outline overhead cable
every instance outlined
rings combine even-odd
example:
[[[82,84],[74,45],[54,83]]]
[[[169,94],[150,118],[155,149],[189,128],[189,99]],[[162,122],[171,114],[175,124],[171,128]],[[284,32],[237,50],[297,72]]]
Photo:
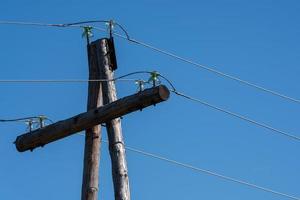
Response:
[[[186,168],[192,170],[193,170],[198,173],[206,174],[212,176],[228,181],[232,182],[252,188],[256,189],[276,195],[284,197],[295,200],[300,200],[300,198],[294,196],[289,194],[277,191],[276,190],[261,186],[252,183],[228,176],[209,170],[198,167],[185,163],[165,157],[152,153],[147,152],[134,147],[129,146],[125,145],[125,149],[139,154],[166,162],[167,162],[176,166]],[[109,142],[106,140],[102,140],[105,144]],[[82,135],[84,134],[79,134]]]

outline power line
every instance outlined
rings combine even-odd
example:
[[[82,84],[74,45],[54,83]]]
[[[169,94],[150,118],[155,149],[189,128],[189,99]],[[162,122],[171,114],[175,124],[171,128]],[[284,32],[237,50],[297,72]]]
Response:
[[[53,24],[43,23],[31,22],[15,21],[0,21],[0,24],[3,25],[17,25],[30,26],[47,27],[65,28],[84,28],[85,26],[77,24],[72,25],[74,24],[70,23],[72,24]]]
[[[159,72],[141,71],[135,71],[137,72],[132,72],[118,77],[114,79],[109,80],[107,79],[85,80],[75,80],[77,79],[69,80],[35,80],[0,80],[0,83],[10,82],[17,83],[51,83],[80,82],[90,82],[88,81],[95,82],[117,81],[134,81],[136,82],[140,80],[134,79],[125,79],[126,77],[139,74],[153,74],[153,73],[162,78],[170,85],[171,89],[172,92],[177,95],[196,102],[214,109],[247,122],[255,125],[269,130],[273,132],[277,133],[295,140],[300,141],[300,137],[297,136],[287,132],[278,129],[268,125],[249,118],[240,114],[232,112],[209,103],[191,96],[185,94],[181,92],[178,92],[173,83],[168,79],[164,76],[158,73]],[[143,83],[149,83],[149,81],[143,81]]]
[[[52,122],[52,120],[51,120],[45,116],[43,115],[39,115],[41,116],[33,116],[20,118],[10,119],[0,119],[0,122],[27,122],[28,120],[37,119],[41,119],[41,118],[49,120]]]
[[[108,23],[111,21],[107,20],[87,20],[89,21],[85,21],[75,22],[63,24],[66,26],[79,25],[85,24],[98,23]]]
[[[161,77],[170,85],[171,89],[171,93],[172,92],[177,95],[185,98],[189,100],[194,101],[201,104],[209,107],[218,111],[225,113],[229,115],[237,118],[255,125],[269,130],[277,133],[295,140],[300,141],[300,137],[292,134],[285,131],[280,130],[268,125],[264,123],[258,122],[255,120],[249,118],[240,114],[232,112],[209,103],[194,97],[190,96],[178,91],[177,90],[172,82],[164,76],[160,74],[157,75]]]
[[[118,23],[114,22],[117,26],[119,26],[126,36],[120,34],[115,32],[113,34],[121,38],[153,50],[163,54],[182,61],[195,66],[206,70],[217,75],[227,78],[248,86],[256,89],[282,98],[296,103],[300,103],[300,100],[280,93],[278,92],[250,82],[229,74],[223,72],[196,62],[165,50],[159,48],[138,40],[134,39],[131,38],[126,30],[123,26]],[[0,24],[4,24],[25,25],[44,26],[57,27],[77,27],[82,28],[86,27],[79,24],[93,23],[97,23],[99,22],[104,23],[108,23],[111,21],[105,20],[89,20],[91,21],[86,21],[64,24],[50,24],[30,22],[3,21],[0,21]],[[105,29],[94,26],[90,26],[90,27],[103,32],[108,32]]]
[[[67,27],[63,24],[51,24],[43,23],[31,22],[15,21],[5,21],[2,20],[1,19],[0,24],[7,25],[22,25],[37,26],[41,26],[56,27]]]
[[[86,27],[81,24],[93,23],[97,22],[106,23],[110,21],[106,20],[98,20],[88,21],[84,21],[69,23],[60,24],[44,23],[31,22],[17,21],[2,21],[1,19],[0,24],[5,25],[20,25],[35,26],[52,27],[57,27],[61,28],[70,27],[76,27],[81,28]]]
[[[129,39],[130,39],[129,35],[125,28],[120,24],[112,20],[96,20],[82,21],[69,23],[57,24],[42,23],[32,22],[14,21],[5,21],[1,20],[0,23],[0,24],[5,25],[21,25],[34,26],[49,27],[64,28],[68,27],[83,28],[89,27],[104,32],[108,32],[105,29],[97,27],[90,25],[90,24],[97,23],[105,23],[108,27],[110,24],[110,23],[119,27],[125,34],[128,40]],[[87,26],[83,25],[85,24],[88,24]]]
[[[126,81],[133,82],[138,80],[140,79],[133,79],[125,78],[133,75],[142,74],[150,74],[153,72],[147,71],[135,71],[118,77],[113,79],[89,79],[91,80],[85,79],[26,79],[22,80],[12,79],[3,80],[5,79],[0,80],[0,83],[76,83],[95,82],[101,82],[120,81]]]
[[[280,196],[295,200],[300,200],[300,198],[294,196],[289,194],[284,193],[265,187],[260,186],[249,182],[238,179],[228,176],[214,172],[215,171],[208,170],[201,168],[188,164],[178,161],[174,160],[152,153],[147,152],[134,147],[128,146],[126,144],[125,149],[145,156],[153,158],[170,163],[177,166],[193,170],[199,173],[206,174],[212,176],[228,181],[232,182],[252,188],[264,191],[270,193]],[[103,140],[101,141],[108,144],[108,140]],[[79,135],[83,135],[84,137],[84,134],[79,133]]]
[[[185,98],[199,103],[206,106],[221,112],[225,113],[229,115],[237,118],[255,125],[269,130],[290,138],[295,140],[300,141],[300,137],[294,135],[284,131],[277,129],[273,127],[260,122],[258,122],[254,120],[244,116],[240,114],[235,113],[222,108],[216,106],[209,103],[182,93],[175,90],[172,90],[173,93],[177,95]]]
[[[35,128],[42,128],[45,126],[47,121],[51,123],[53,123],[53,121],[46,116],[44,115],[40,115],[38,116],[34,116],[26,117],[11,119],[0,119],[0,122],[5,123],[10,122],[8,123],[15,122],[19,122],[27,124],[27,126],[30,132],[34,129],[34,127],[35,126],[36,126]]]
[[[300,200],[300,198],[284,193],[276,191],[272,189],[264,187],[254,184],[244,181],[234,178],[217,173],[209,170],[204,169],[194,166],[184,163],[174,160],[151,153],[147,152],[131,147],[128,147],[127,145],[126,149],[133,152],[141,154],[145,156],[150,157],[167,162],[168,162],[175,165],[189,169],[191,169],[195,171],[216,177],[221,178],[221,179],[237,183],[243,185],[253,188],[261,190],[267,192],[277,195],[285,197],[296,200]]]
[[[300,103],[300,100],[295,99],[271,90],[265,88],[251,83],[230,75],[224,73],[203,65],[169,52],[158,48],[140,41],[133,39],[131,39],[126,31],[122,26],[118,24],[124,32],[125,32],[126,36],[116,33],[112,33],[119,37],[138,44],[164,54],[191,64],[205,69],[216,74],[223,76],[236,81],[272,94],[295,102]],[[300,137],[296,136],[272,127],[263,123],[258,122],[242,115],[226,110],[208,103],[199,99],[186,95],[175,90],[175,89],[171,82],[163,76],[159,75],[163,78],[170,84],[173,89],[173,92],[178,95],[197,102],[219,111],[223,112],[230,115],[248,122],[267,129],[272,131],[297,140],[300,140]],[[113,80],[0,80],[0,83],[11,82],[87,82],[98,81],[100,82],[105,81],[109,81],[122,80],[122,78],[132,75],[142,73],[152,73],[147,71],[141,71],[137,72],[134,72],[120,77]],[[88,21],[78,22],[66,24],[49,24],[26,22],[18,22],[0,21],[0,24],[15,24],[28,25],[49,26],[61,27],[74,26],[78,26],[78,24],[82,24],[100,22],[108,22],[110,21],[98,20],[93,21]],[[97,30],[104,31],[106,30],[98,27],[91,26]],[[125,81],[133,81],[131,78]]]
[[[281,98],[298,103],[300,103],[300,100],[280,93],[276,91],[268,89],[264,87],[250,82],[229,74],[220,71],[204,65],[183,57],[170,52],[156,47],[138,40],[129,38],[117,33],[113,34],[121,38],[145,47],[153,50],[163,54],[182,61],[195,66],[206,70],[210,72],[218,75],[235,81],[248,86],[264,92],[266,92],[275,96],[281,97]]]
[[[21,25],[34,26],[49,27],[64,28],[68,27],[83,28],[87,28],[87,27],[104,32],[107,32],[107,30],[105,29],[90,25],[90,24],[97,23],[104,23],[108,26],[115,25],[119,27],[125,34],[127,39],[131,40],[130,39],[129,35],[125,28],[120,24],[112,20],[96,20],[82,21],[69,23],[57,24],[42,23],[32,22],[14,21],[6,21],[0,20],[0,24],[3,25]],[[114,34],[112,33],[114,32],[110,31],[111,34]],[[88,24],[87,26],[84,24]]]
[[[130,81],[128,82],[136,81],[136,79],[115,79],[111,80],[103,79],[93,79],[89,80],[83,79],[29,79],[23,80],[11,79],[9,80],[0,80],[0,83],[78,83],[95,82],[100,82],[117,81]]]

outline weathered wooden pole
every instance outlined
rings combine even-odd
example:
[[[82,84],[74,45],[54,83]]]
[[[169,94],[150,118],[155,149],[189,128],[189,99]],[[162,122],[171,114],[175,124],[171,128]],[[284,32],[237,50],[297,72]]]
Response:
[[[170,93],[166,86],[161,85],[156,87],[147,89],[141,92],[119,99],[118,100],[95,109],[93,109],[70,118],[63,120],[33,131],[24,134],[17,137],[15,143],[16,147],[18,151],[23,152],[29,150],[33,150],[34,148],[41,147],[47,144],[58,140],[76,133],[90,128],[96,125],[108,122],[114,119],[130,113],[167,100]]]
[[[130,191],[128,173],[125,151],[124,142],[122,134],[121,123],[121,118],[116,118],[106,123],[106,127],[109,141],[109,150],[111,158],[112,169],[112,173],[114,186],[115,200],[130,200]],[[104,55],[109,55],[112,51],[114,55],[114,48],[112,38],[108,39],[102,39],[97,43],[99,50],[101,50],[103,54],[103,61],[104,64],[101,68],[101,79],[114,79],[114,69],[116,69],[115,63],[116,63],[114,56],[108,57],[104,57]],[[117,100],[116,88],[114,82],[102,82],[103,100],[103,105],[108,104]]]
[[[84,161],[83,168],[83,175],[81,196],[81,200],[98,200],[99,180],[99,169],[101,141],[101,125],[96,125],[86,130],[85,135]],[[87,111],[94,109],[103,105],[101,83],[99,82],[89,82],[88,87]],[[100,66],[102,64],[97,61],[98,53],[93,46],[88,44],[87,47],[89,66],[89,80],[93,80],[100,79]]]

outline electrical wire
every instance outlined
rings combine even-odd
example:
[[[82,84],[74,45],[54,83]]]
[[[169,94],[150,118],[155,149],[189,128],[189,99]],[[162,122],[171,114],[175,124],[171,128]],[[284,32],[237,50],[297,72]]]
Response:
[[[249,82],[243,80],[239,78],[235,77],[214,69],[200,64],[193,61],[161,49],[145,43],[134,39],[130,38],[126,30],[120,25],[119,25],[121,29],[125,32],[126,36],[116,33],[112,33],[119,37],[138,44],[156,51],[177,59],[202,68],[214,73],[228,78],[239,82],[255,88],[272,94],[295,102],[300,103],[300,100],[293,98],[265,88]],[[178,95],[197,102],[219,111],[223,112],[230,115],[248,122],[267,129],[272,131],[297,140],[300,140],[300,137],[296,136],[272,127],[263,123],[258,122],[247,117],[241,115],[221,108],[208,103],[199,99],[194,98],[177,91],[171,82],[163,76],[159,75],[163,78],[170,84],[172,88],[172,92]],[[61,27],[72,26],[77,26],[78,24],[82,24],[98,22],[104,22],[106,23],[110,21],[98,20],[93,21],[88,21],[78,22],[66,24],[47,24],[27,22],[18,22],[0,21],[0,24],[15,24],[28,25],[49,26]],[[138,72],[134,72],[120,77],[116,79],[110,80],[45,80],[45,82],[49,81],[50,82],[62,82],[66,81],[75,82],[101,81],[113,81],[132,75],[140,73],[152,73],[147,71],[142,71]],[[23,80],[25,82],[41,82],[44,80]],[[12,82],[17,80],[0,80],[0,82]],[[96,30],[105,31],[105,29],[93,26]]]
[[[13,21],[6,21],[0,20],[0,24],[5,25],[23,25],[34,26],[53,27],[64,28],[68,27],[83,28],[87,27],[83,24],[88,24],[88,27],[92,28],[103,32],[107,32],[107,30],[102,28],[101,28],[91,25],[91,23],[109,23],[112,21],[114,25],[118,26],[124,33],[125,34],[127,39],[130,40],[129,34],[128,33],[124,27],[120,24],[111,20],[96,20],[82,21],[69,23],[59,24],[40,23],[34,22]]]
[[[53,121],[44,115],[39,115],[41,116],[33,116],[20,118],[10,119],[0,119],[0,122],[26,122],[31,121],[35,119],[44,119],[52,123],[53,123]]]
[[[0,122],[24,122],[31,119],[36,119],[40,117],[37,116],[30,116],[32,117],[27,117],[12,119],[0,119]]]
[[[171,57],[182,61],[195,66],[206,70],[217,75],[227,78],[248,86],[256,89],[282,98],[296,103],[300,103],[300,100],[280,93],[278,92],[250,82],[229,74],[223,72],[196,62],[192,60],[183,57],[170,52],[159,48],[141,41],[134,39],[131,38],[126,30],[123,26],[118,23],[114,22],[125,34],[126,36],[120,34],[115,32],[113,34],[123,39],[125,39],[133,43],[140,45],[158,52]],[[106,20],[89,20],[91,21],[86,21],[64,24],[50,24],[30,22],[5,21],[0,21],[0,24],[4,24],[25,25],[45,26],[58,27],[78,27],[82,28],[86,27],[79,24],[96,23],[100,22],[103,23],[107,23],[110,21]],[[94,26],[89,26],[97,30],[104,32],[107,32],[107,30]]]
[[[80,25],[84,24],[99,23],[108,23],[111,21],[107,20],[90,20],[86,21],[82,21],[78,22],[68,23],[64,24],[65,26]]]
[[[27,80],[7,80],[0,80],[0,83],[78,83],[95,82],[100,82],[117,81],[125,81],[131,82],[137,80],[135,79],[125,79],[121,78],[123,79],[114,79],[110,80],[106,79],[93,79],[89,80],[81,79],[55,79],[41,79],[31,80],[27,79]]]
[[[37,26],[41,26],[56,27],[67,27],[63,24],[53,24],[41,23],[31,22],[15,21],[2,21],[1,19],[0,24],[6,25],[4,24],[11,25],[24,25]]]
[[[199,103],[206,106],[216,110],[227,114],[234,117],[250,123],[255,125],[269,130],[273,132],[277,133],[295,140],[300,141],[300,137],[289,133],[285,131],[280,130],[268,125],[254,120],[244,116],[240,114],[235,113],[222,108],[216,106],[209,103],[182,93],[175,90],[172,90],[173,93],[177,95],[185,98]]]
[[[54,24],[42,23],[30,22],[14,21],[0,21],[0,24],[3,25],[19,25],[30,26],[47,27],[65,28],[79,28],[81,29],[86,27],[88,26],[80,25],[80,23],[61,24]]]
[[[300,198],[294,196],[289,194],[277,191],[276,190],[254,184],[247,181],[245,181],[218,173],[211,170],[208,170],[188,164],[175,160],[165,157],[152,153],[144,151],[140,149],[126,145],[124,148],[129,151],[137,153],[144,156],[160,160],[166,162],[167,162],[176,166],[181,167],[188,169],[193,170],[199,173],[208,175],[216,177],[220,179],[232,182],[252,188],[266,192],[276,195],[284,197],[295,200],[300,200]],[[106,140],[100,140],[106,144],[110,143]],[[86,135],[82,133],[78,133],[78,135],[84,136]]]
[[[125,34],[126,36],[120,34],[115,32],[113,34],[123,39],[125,39],[133,43],[140,45],[158,52],[171,57],[182,61],[195,66],[206,70],[217,75],[227,78],[248,86],[256,89],[282,98],[296,103],[300,103],[300,100],[280,93],[278,92],[250,82],[229,74],[223,72],[196,62],[192,60],[183,57],[170,52],[159,48],[141,41],[136,40],[131,38],[126,30],[123,26],[118,23],[114,22]],[[4,24],[25,25],[45,26],[58,27],[78,27],[82,28],[86,27],[79,24],[94,23],[99,23],[97,22],[106,23],[110,22],[107,20],[91,20],[89,21],[84,21],[72,23],[64,24],[50,24],[30,22],[6,21],[0,21],[0,24]],[[94,26],[89,26],[95,29],[103,32],[107,32],[107,30]]]
[[[70,26],[86,24],[97,23],[107,23],[105,24],[109,25],[109,23],[113,23],[111,24],[118,26],[125,34],[127,39],[130,40],[130,37],[128,33],[124,27],[119,23],[112,20],[90,20],[88,21],[83,21],[72,23],[63,24],[63,26]],[[94,26],[89,25],[90,27],[95,29],[97,30],[104,31],[106,32],[107,30]]]
[[[235,81],[248,86],[256,89],[282,98],[300,104],[300,100],[280,93],[278,92],[250,82],[237,77],[220,71],[215,69],[211,67],[206,66],[191,60],[175,54],[165,50],[156,47],[141,41],[135,40],[137,39],[132,39],[127,36],[124,36],[120,34],[116,33],[113,34],[123,39],[125,39],[131,42],[142,46],[153,50],[168,56],[195,66],[206,70],[210,72],[218,75]]]
[[[249,118],[240,114],[232,112],[227,110],[211,104],[200,99],[190,96],[178,91],[177,90],[172,82],[164,76],[160,74],[158,75],[161,77],[170,85],[171,89],[170,91],[177,95],[185,98],[192,101],[197,102],[201,104],[216,110],[227,114],[234,117],[242,120],[255,125],[269,130],[273,132],[277,133],[295,140],[300,141],[300,137],[292,134],[285,131],[283,131],[268,125],[264,123],[258,122],[255,120]]]
[[[98,20],[84,21],[69,23],[60,24],[44,23],[31,22],[15,21],[2,21],[1,19],[0,24],[5,25],[24,25],[35,26],[52,27],[57,27],[61,28],[70,27],[75,27],[82,28],[87,27],[82,25],[84,24],[99,22],[106,23],[110,21],[106,20]]]
[[[193,97],[177,91],[177,90],[172,82],[164,76],[156,72],[158,76],[162,78],[169,84],[171,88],[171,92],[172,92],[177,95],[193,101],[197,102],[221,112],[225,113],[229,115],[255,125],[269,130],[273,132],[277,133],[295,140],[300,141],[300,137],[297,136],[287,132],[278,129],[263,123],[259,122],[237,113],[232,112],[227,110],[213,105],[209,103]],[[96,82],[117,81],[137,81],[137,79],[125,79],[126,77],[139,74],[151,74],[155,72],[145,71],[135,71],[137,72],[132,72],[118,77],[114,79],[107,79],[85,80],[33,80],[0,80],[0,83],[10,82],[17,83],[42,83],[46,82],[55,83],[76,82]],[[144,81],[142,81],[146,83],[148,82]]]
[[[234,117],[255,125],[269,130],[273,132],[277,133],[295,140],[300,141],[300,137],[297,136],[292,134],[285,131],[283,131],[268,125],[249,118],[240,114],[232,112],[222,108],[216,106],[204,101],[191,96],[190,96],[178,91],[177,90],[174,85],[169,79],[162,75],[158,73],[157,73],[159,77],[163,78],[170,86],[171,88],[171,92],[172,92],[177,95],[196,102],[209,107],[216,110],[227,114]],[[16,80],[7,80],[5,81],[12,82],[24,82],[34,83],[39,82],[37,83],[50,82],[54,83],[65,82],[94,82],[115,81],[121,80],[132,81],[137,81],[137,79],[123,79],[129,76],[140,74],[151,74],[154,72],[146,71],[135,71],[137,72],[132,72],[118,77],[114,79],[110,79],[86,80]],[[0,84],[2,82],[4,80],[0,80]]]
[[[277,191],[269,188],[260,186],[252,183],[234,178],[224,175],[214,172],[213,171],[204,169],[188,164],[174,160],[155,154],[144,151],[133,147],[125,146],[125,149],[145,156],[153,158],[170,163],[177,166],[193,170],[197,172],[202,173],[222,179],[228,181],[253,188],[260,190],[277,195],[291,199],[296,200],[300,200],[300,198],[296,197],[292,195],[280,192]]]
[[[200,99],[190,96],[178,91],[177,90],[172,82],[164,76],[160,74],[158,75],[161,77],[170,85],[171,89],[170,91],[179,96],[183,97],[187,99],[201,104],[216,110],[227,114],[234,117],[242,120],[255,125],[269,130],[273,132],[277,133],[295,140],[300,141],[300,137],[292,134],[285,131],[283,131],[268,125],[264,123],[258,122],[255,120],[249,118],[240,114],[232,112],[227,110],[211,104]]]
[[[136,72],[132,72],[118,77],[117,79],[126,78],[126,77],[138,74],[151,74],[151,72],[149,71],[134,71]]]
[[[132,72],[118,77],[113,79],[92,79],[88,80],[84,79],[55,79],[51,79],[29,80],[31,79],[23,80],[4,80],[0,80],[0,83],[77,83],[94,82],[101,82],[120,81],[125,81],[132,82],[137,81],[137,79],[133,79],[125,78],[133,75],[142,74],[151,74],[151,72],[149,71],[135,71],[137,72]]]

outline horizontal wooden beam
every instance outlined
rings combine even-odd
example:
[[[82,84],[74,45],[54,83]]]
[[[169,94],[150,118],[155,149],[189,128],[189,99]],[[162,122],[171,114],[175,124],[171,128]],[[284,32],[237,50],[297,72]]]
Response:
[[[170,93],[167,87],[162,85],[156,87],[150,88],[130,96],[125,97],[113,102],[89,111],[61,121],[52,124],[36,130],[24,134],[17,137],[15,143],[16,147],[19,152],[23,152],[29,150],[39,147],[66,137],[99,124],[104,123],[127,114],[161,102],[166,101],[169,97]]]

